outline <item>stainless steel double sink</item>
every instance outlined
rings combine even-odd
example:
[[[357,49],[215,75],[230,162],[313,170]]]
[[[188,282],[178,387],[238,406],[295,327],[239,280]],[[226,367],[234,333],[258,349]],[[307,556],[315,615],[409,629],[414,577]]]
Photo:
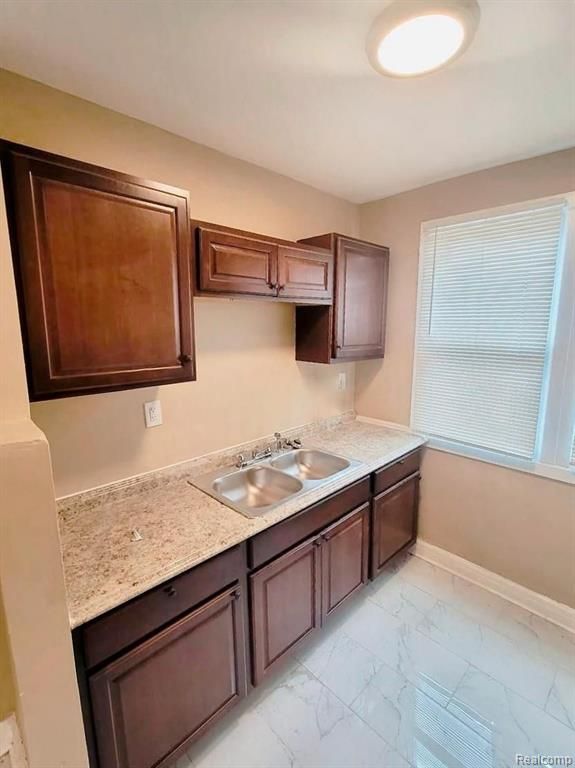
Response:
[[[337,476],[361,466],[361,463],[320,450],[311,448],[299,448],[258,462],[251,466],[243,468],[225,468],[209,473],[191,481],[191,484],[247,517],[259,517],[284,502],[302,494],[306,491],[331,481]]]

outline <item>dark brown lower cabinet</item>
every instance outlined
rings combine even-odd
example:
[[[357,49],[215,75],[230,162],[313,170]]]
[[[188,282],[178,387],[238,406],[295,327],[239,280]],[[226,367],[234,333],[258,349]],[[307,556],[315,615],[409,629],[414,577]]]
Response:
[[[403,548],[415,540],[417,533],[417,515],[419,500],[419,484],[420,476],[417,471],[373,498],[373,503],[371,570],[372,577],[378,574],[382,569],[387,561]]]
[[[368,578],[369,520],[369,503],[365,503],[312,538],[293,548],[250,576],[252,607],[253,678],[255,685],[299,642],[317,630],[325,617],[333,611],[349,596],[362,586]]]
[[[241,588],[236,585],[222,593],[106,666],[91,677],[89,682],[98,750],[99,768],[157,768],[171,763],[193,739],[202,733],[246,693],[246,676]]]
[[[74,645],[90,755],[90,768],[165,768],[172,765],[185,749],[247,693],[249,676],[256,686],[302,641],[316,633],[328,617],[382,569],[388,560],[416,539],[421,451],[415,450],[252,537],[248,542],[235,546],[74,630]]]
[[[322,535],[323,542],[321,547],[322,563],[322,617],[324,618],[333,612],[343,601],[366,583],[368,578],[369,522],[369,503],[366,503],[324,531]]]
[[[253,672],[253,683],[258,684],[275,663],[298,642],[318,629],[321,624],[320,536],[317,536],[295,547],[250,576],[252,616]]]

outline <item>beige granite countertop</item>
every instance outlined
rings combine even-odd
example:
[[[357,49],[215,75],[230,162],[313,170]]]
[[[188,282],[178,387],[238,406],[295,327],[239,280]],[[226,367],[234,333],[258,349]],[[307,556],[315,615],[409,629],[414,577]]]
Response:
[[[60,500],[58,504],[61,542],[71,628],[76,627],[269,527],[423,444],[424,440],[415,434],[357,421],[350,415],[288,433],[303,435],[305,446],[318,447],[361,462],[361,466],[282,504],[260,518],[248,519],[190,485],[189,480],[219,466],[231,464],[230,458],[240,447],[198,459],[167,469]],[[142,538],[134,542],[131,534],[136,528]],[[247,449],[255,443],[240,446]]]

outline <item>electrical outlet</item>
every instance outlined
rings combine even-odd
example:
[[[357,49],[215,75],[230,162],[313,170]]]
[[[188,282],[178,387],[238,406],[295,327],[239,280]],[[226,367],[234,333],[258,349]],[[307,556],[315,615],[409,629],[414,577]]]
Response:
[[[347,376],[345,372],[340,372],[339,374],[338,372],[337,385],[337,390],[339,391],[343,391],[346,389],[347,383]]]
[[[144,405],[145,422],[147,428],[159,426],[162,424],[162,416],[161,403],[158,399],[153,401],[145,402]]]

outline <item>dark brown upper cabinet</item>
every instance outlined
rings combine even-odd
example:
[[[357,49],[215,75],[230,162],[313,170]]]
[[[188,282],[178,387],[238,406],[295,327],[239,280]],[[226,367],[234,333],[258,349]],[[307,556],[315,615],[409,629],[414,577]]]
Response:
[[[24,337],[30,397],[35,400],[194,380],[195,376],[190,258],[188,192],[9,143],[0,145],[5,183]]]
[[[386,307],[389,263],[389,248],[332,233],[306,239],[300,242],[331,249],[335,259],[335,291],[333,307],[298,307],[296,314],[296,360],[324,363],[380,358],[384,356]]]
[[[248,294],[260,296],[277,296],[277,245],[268,242],[211,229],[198,228],[197,235],[199,242],[199,286],[202,291],[221,292],[228,294]]]
[[[193,227],[198,269],[197,282],[197,294],[202,295],[212,295],[262,297],[294,303],[330,304],[333,298],[333,256],[330,251],[319,247],[309,246],[211,224],[194,222]]]
[[[280,298],[298,300],[302,299],[331,301],[333,296],[333,259],[329,253],[316,251],[310,248],[303,248],[299,246],[291,246],[279,245],[278,250],[278,292]]]

